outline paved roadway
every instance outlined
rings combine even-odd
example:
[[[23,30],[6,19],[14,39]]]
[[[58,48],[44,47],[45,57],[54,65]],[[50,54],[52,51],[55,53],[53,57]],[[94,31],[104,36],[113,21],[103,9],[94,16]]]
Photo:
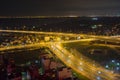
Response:
[[[35,34],[39,34],[52,35],[57,35],[70,36],[75,36],[75,34],[71,33],[64,33],[52,32],[42,32],[34,31],[30,31],[18,30],[0,30],[0,32],[4,32],[15,33],[22,33]]]
[[[114,38],[114,40],[108,37],[96,36],[92,35],[88,36],[92,38],[88,39],[84,39],[78,40],[69,41],[53,42],[44,42],[40,43],[28,44],[24,45],[12,46],[0,48],[0,51],[11,50],[18,49],[36,47],[40,47],[42,46],[49,47],[50,50],[64,63],[69,67],[70,67],[77,72],[87,77],[92,80],[117,80],[115,79],[116,77],[114,76],[120,76],[117,74],[115,74],[110,71],[108,71],[102,67],[98,64],[94,63],[89,59],[84,56],[80,53],[76,52],[78,51],[72,51],[76,54],[80,54],[81,55],[80,57],[72,54],[72,53],[64,48],[61,44],[64,43],[68,43],[82,41],[91,41],[96,39],[105,40],[118,41],[117,39],[115,40]],[[0,32],[13,32],[18,33],[16,32],[21,33],[28,33],[41,34],[45,34],[60,35],[69,36],[67,35],[72,36],[77,36],[81,34],[70,34],[62,33],[46,32],[42,32],[28,31],[24,31],[8,30],[0,30]]]
[[[120,41],[120,39],[115,37],[103,36],[87,35],[85,34],[79,34],[67,33],[53,32],[45,32],[31,31],[17,30],[0,30],[0,32],[4,32],[13,33],[22,33],[35,34],[39,34],[52,35],[56,35],[61,36],[59,35],[66,36],[76,37],[81,36],[87,36],[91,38],[96,38],[102,40],[100,39],[105,40],[110,41],[108,40],[115,41]]]
[[[91,80],[116,80],[116,76],[120,76],[117,74],[115,74],[110,71],[107,70],[102,67],[98,64],[94,63],[89,59],[84,56],[80,53],[76,51],[72,51],[76,54],[82,55],[79,57],[74,55],[69,51],[64,48],[61,44],[52,44],[48,46],[53,53],[64,63],[71,68],[77,72],[87,77]]]

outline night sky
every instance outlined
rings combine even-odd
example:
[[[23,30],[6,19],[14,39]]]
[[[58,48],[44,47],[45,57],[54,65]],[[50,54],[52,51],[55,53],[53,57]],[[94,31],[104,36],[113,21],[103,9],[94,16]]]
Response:
[[[33,16],[35,15],[40,16],[68,16],[66,15],[71,16],[78,16],[95,15],[119,15],[120,13],[120,0],[22,0],[24,1],[20,0],[15,0],[17,1],[9,0],[4,0],[0,2],[0,14],[1,16],[5,16],[10,15],[8,16],[14,15],[12,16],[16,15]]]

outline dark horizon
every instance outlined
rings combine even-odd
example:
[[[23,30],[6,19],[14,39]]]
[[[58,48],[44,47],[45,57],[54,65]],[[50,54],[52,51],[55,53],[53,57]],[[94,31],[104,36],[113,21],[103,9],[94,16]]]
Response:
[[[90,15],[82,16],[70,15],[67,15],[63,16],[0,16],[0,19],[5,18],[74,18],[87,17],[94,17],[92,18],[97,17],[95,18],[99,17],[97,18],[102,17],[120,17],[120,15]]]
[[[91,1],[87,0],[88,1],[80,0],[52,0],[48,1],[50,0],[43,0],[29,1],[31,0],[27,1],[13,1],[9,0],[7,1],[5,0],[0,2],[0,16],[89,16],[94,15],[109,16],[114,15],[119,16],[120,14],[120,0],[90,0]]]

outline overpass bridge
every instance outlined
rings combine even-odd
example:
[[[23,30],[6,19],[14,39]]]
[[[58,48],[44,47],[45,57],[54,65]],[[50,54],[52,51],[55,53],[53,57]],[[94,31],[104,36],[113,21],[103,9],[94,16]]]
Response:
[[[71,41],[55,42],[46,42],[38,43],[23,45],[13,46],[0,48],[0,51],[11,50],[16,49],[29,48],[34,47],[38,47],[38,48],[42,46],[43,47],[48,47],[62,62],[66,65],[71,68],[78,73],[83,75],[85,76],[91,80],[118,80],[120,79],[116,79],[116,75],[117,76],[119,77],[120,75],[118,74],[116,74],[110,71],[103,68],[103,67],[96,63],[93,63],[92,60],[91,60],[75,50],[73,52],[75,53],[73,54],[71,52],[66,49],[62,46],[62,43],[67,43],[79,41],[83,41],[81,40],[73,40],[75,41]],[[10,32],[21,33],[21,31],[0,31],[3,32]],[[84,40],[88,41],[95,40],[93,39],[84,39],[83,42]],[[26,32],[22,31],[22,33],[36,33],[34,32]],[[74,54],[78,54],[81,56],[78,56],[74,55]],[[51,33],[52,34],[57,34],[55,33]],[[49,34],[49,33],[45,33],[45,34]],[[64,35],[65,36],[63,32],[62,35]],[[73,33],[72,36],[74,36]]]

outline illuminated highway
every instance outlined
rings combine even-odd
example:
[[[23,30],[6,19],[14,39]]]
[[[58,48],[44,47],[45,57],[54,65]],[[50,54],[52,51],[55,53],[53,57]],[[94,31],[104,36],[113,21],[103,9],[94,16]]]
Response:
[[[72,54],[64,48],[63,47],[61,44],[52,44],[49,46],[50,50],[52,50],[59,59],[68,66],[70,67],[77,72],[87,77],[92,80],[116,80],[116,76],[120,76],[117,74],[115,74],[110,71],[108,71],[102,67],[98,64],[94,63],[89,59],[85,57],[81,54],[76,51],[74,51],[75,54],[79,54],[81,56],[76,56]]]
[[[61,35],[66,36],[64,35],[69,36],[75,36],[75,34],[70,33],[72,34],[68,33],[70,34],[64,33],[52,32],[41,32],[33,31],[29,31],[17,30],[0,30],[0,32],[4,32],[15,33],[22,33],[35,34],[39,34],[52,35]]]
[[[29,48],[33,47],[31,48],[39,47],[37,48],[42,47],[48,47],[61,61],[69,67],[72,68],[72,69],[80,74],[84,75],[85,76],[91,80],[119,80],[115,78],[117,77],[115,76],[120,76],[120,75],[116,74],[118,73],[114,73],[111,71],[107,70],[103,67],[98,64],[99,63],[94,63],[94,62],[77,51],[75,50],[73,50],[73,52],[71,52],[64,48],[65,47],[61,45],[64,43],[69,43],[83,41],[93,41],[99,39],[105,40],[109,40],[113,41],[113,39],[104,36],[105,37],[99,36],[89,35],[89,39],[72,40],[64,41],[47,42],[40,42],[32,44],[19,45],[15,46],[14,45],[12,46],[5,46],[1,48],[0,49],[1,52],[7,50],[21,49],[24,48]],[[80,34],[72,34],[62,33],[46,32],[41,32],[29,31],[25,31],[9,30],[0,30],[0,32],[5,32],[12,33],[10,32],[21,33],[28,33],[37,34],[54,35],[58,35],[69,36],[67,35],[74,37],[72,36],[76,37],[82,35]],[[75,56],[79,54],[81,56]],[[118,40],[116,39],[116,41],[120,41]],[[110,46],[114,48],[114,46]],[[72,53],[74,52],[74,54]],[[115,42],[115,39],[114,40]]]

